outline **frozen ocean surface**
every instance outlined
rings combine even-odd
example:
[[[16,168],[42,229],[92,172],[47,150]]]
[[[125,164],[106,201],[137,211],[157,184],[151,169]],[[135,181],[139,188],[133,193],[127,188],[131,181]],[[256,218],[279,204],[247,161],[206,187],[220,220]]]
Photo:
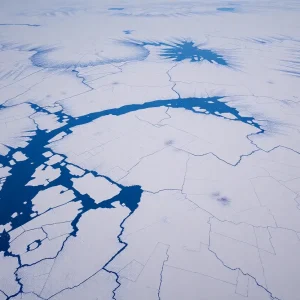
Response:
[[[0,5],[0,299],[31,300],[184,300],[299,300],[300,255],[300,1],[294,1],[127,1],[65,0],[43,1],[3,0]]]

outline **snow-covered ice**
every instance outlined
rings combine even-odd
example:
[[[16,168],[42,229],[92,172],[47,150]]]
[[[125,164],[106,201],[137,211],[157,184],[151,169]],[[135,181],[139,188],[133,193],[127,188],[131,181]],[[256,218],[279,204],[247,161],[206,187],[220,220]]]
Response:
[[[299,29],[300,3],[292,0],[226,2],[221,0],[142,1],[74,0],[37,1],[3,0],[0,18],[0,300],[80,300],[84,299],[119,300],[200,300],[299,300],[300,252],[300,35]]]

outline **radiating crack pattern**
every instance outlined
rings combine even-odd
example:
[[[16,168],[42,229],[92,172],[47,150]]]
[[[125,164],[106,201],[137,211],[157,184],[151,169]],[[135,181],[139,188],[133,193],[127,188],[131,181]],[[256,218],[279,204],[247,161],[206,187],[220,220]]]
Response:
[[[178,62],[186,60],[193,62],[207,61],[211,63],[215,62],[217,64],[225,66],[229,65],[228,61],[220,54],[215,51],[210,49],[206,49],[192,41],[187,39],[181,39],[170,42],[147,41],[143,41],[131,39],[122,41],[126,45],[133,45],[144,48],[146,46],[153,46],[161,48],[159,55],[163,58]]]

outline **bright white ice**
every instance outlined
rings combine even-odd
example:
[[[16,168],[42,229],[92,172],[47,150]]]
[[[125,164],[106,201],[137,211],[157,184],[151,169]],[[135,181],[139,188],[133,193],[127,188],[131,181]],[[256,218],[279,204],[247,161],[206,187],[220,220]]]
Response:
[[[61,0],[47,1],[2,0],[0,6],[0,300],[184,300],[300,300],[300,110],[300,1],[281,1],[156,1]]]

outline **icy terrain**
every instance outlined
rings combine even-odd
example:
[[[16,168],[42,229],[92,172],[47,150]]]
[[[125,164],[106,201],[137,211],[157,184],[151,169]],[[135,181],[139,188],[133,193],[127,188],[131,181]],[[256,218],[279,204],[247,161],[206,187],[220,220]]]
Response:
[[[68,0],[40,1],[2,0],[0,6],[0,300],[84,300],[300,300],[300,1],[149,1]]]

